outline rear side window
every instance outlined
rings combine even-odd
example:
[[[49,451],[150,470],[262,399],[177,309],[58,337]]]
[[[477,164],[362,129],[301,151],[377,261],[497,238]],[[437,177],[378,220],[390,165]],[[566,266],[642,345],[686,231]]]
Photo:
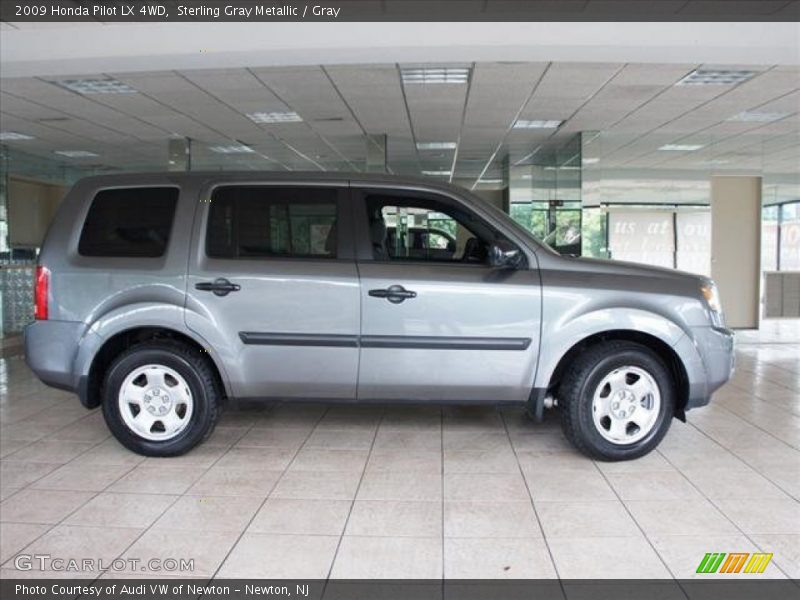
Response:
[[[168,187],[136,188],[102,190],[95,196],[83,227],[79,243],[79,253],[84,256],[107,257],[161,257],[165,252],[168,244],[179,193],[178,188]]]
[[[215,191],[212,197],[206,237],[206,252],[209,257],[235,259],[282,257],[299,258],[335,258],[337,250],[337,190],[322,188],[247,187],[221,187]]]

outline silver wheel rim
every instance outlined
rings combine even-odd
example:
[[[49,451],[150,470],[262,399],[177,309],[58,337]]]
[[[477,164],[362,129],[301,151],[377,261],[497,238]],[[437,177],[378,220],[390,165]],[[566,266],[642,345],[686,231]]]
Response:
[[[145,439],[153,441],[163,441],[172,439],[181,433],[190,422],[193,411],[193,398],[186,380],[176,371],[163,365],[151,364],[136,368],[125,379],[120,389],[118,399],[120,413],[125,424],[133,433]]]
[[[642,439],[652,431],[658,419],[661,405],[660,390],[654,378],[643,368],[632,366],[623,366],[609,373],[601,380],[594,393],[592,405],[592,414],[595,427],[603,438],[615,444],[622,445],[634,443]]]

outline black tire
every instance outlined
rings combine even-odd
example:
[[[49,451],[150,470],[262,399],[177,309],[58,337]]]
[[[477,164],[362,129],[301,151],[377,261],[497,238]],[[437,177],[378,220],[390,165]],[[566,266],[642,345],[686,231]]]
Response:
[[[669,429],[675,409],[676,400],[675,383],[669,370],[655,353],[643,345],[625,341],[608,341],[590,347],[580,354],[564,374],[558,392],[558,398],[562,427],[565,435],[578,450],[591,458],[604,461],[618,461],[634,459],[647,454],[659,444]],[[592,412],[593,393],[604,377],[616,369],[627,365],[637,367],[649,373],[658,386],[661,397],[661,407],[653,427],[645,437],[631,444],[620,444],[604,439],[595,425]]]
[[[219,417],[221,401],[224,396],[211,365],[206,357],[194,349],[180,342],[166,340],[145,342],[135,345],[118,356],[112,363],[106,373],[102,393],[104,418],[110,430],[117,440],[127,448],[141,455],[158,457],[177,456],[187,452],[207,438],[212,432]],[[148,440],[140,436],[126,425],[121,415],[118,400],[119,391],[125,379],[134,369],[149,364],[163,365],[174,370],[184,378],[191,392],[194,406],[189,423],[176,437],[161,441]]]

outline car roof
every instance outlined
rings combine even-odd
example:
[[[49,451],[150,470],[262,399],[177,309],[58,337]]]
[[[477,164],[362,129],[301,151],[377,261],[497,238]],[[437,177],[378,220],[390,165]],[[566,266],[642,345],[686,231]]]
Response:
[[[82,179],[77,183],[90,187],[112,187],[128,185],[181,184],[201,184],[207,182],[235,183],[240,182],[251,183],[256,182],[319,183],[330,183],[336,185],[356,184],[360,186],[373,185],[423,188],[433,190],[438,190],[462,194],[466,192],[465,188],[427,178],[380,173],[299,171],[198,171],[180,172],[163,171],[157,172],[123,173],[90,176]]]

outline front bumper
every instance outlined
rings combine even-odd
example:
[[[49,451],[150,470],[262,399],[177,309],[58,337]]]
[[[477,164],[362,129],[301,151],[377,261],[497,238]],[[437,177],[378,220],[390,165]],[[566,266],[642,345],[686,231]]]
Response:
[[[735,367],[734,332],[728,329],[710,326],[693,328],[693,345],[698,355],[694,365],[687,364],[687,369],[689,381],[689,393],[685,409],[697,408],[708,404],[714,392],[731,379]]]

